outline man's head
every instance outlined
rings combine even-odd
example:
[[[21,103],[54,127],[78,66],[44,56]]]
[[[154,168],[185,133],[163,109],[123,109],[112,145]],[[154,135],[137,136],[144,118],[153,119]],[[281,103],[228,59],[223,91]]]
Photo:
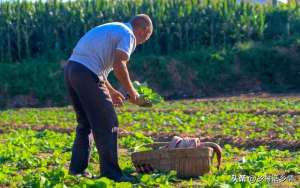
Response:
[[[131,24],[133,28],[133,32],[136,38],[136,42],[137,44],[141,44],[143,43],[150,38],[151,34],[152,34],[153,28],[152,22],[149,16],[144,14],[139,14],[135,16],[130,20],[130,24]]]

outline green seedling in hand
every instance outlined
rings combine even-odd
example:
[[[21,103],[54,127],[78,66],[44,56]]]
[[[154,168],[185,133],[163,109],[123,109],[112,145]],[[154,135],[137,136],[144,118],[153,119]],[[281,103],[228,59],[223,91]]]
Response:
[[[154,104],[157,104],[163,102],[163,98],[158,94],[152,90],[152,89],[147,86],[147,83],[144,83],[142,84],[137,81],[135,81],[134,80],[133,85],[137,91],[140,95],[141,102],[139,106],[146,107],[150,107]]]

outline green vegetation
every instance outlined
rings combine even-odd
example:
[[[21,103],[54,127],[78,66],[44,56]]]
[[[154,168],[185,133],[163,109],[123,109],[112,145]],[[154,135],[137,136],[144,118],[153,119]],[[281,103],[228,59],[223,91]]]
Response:
[[[16,1],[0,3],[0,187],[53,187],[57,188],[78,187],[121,187],[223,187],[245,188],[252,187],[300,187],[300,101],[299,96],[291,97],[242,98],[237,97],[214,100],[199,100],[163,101],[162,96],[167,99],[210,96],[262,91],[285,93],[292,91],[299,91],[300,77],[300,5],[293,0],[287,4],[274,7],[267,4],[238,3],[237,0],[153,0],[124,0],[120,1],[98,0],[80,0],[72,1],[50,0],[48,1]],[[111,21],[127,21],[136,13],[148,13],[153,20],[154,28],[153,35],[149,41],[137,49],[129,64],[132,80],[139,80],[143,84],[133,83],[139,93],[155,105],[150,108],[144,108],[128,104],[117,109],[120,126],[119,142],[120,148],[119,162],[123,170],[134,175],[137,181],[133,183],[117,183],[105,178],[93,180],[67,175],[76,124],[75,114],[69,103],[63,80],[63,67],[75,44],[82,35],[94,26]],[[223,163],[219,171],[213,166],[211,172],[201,177],[193,179],[178,179],[175,172],[164,173],[156,171],[150,174],[137,174],[130,159],[130,154],[135,151],[149,149],[142,145],[158,141],[166,141],[175,135],[199,137],[204,141],[214,141],[223,147]],[[99,158],[95,146],[88,169],[94,174],[99,174]],[[112,73],[109,79],[116,88],[121,89]],[[54,108],[29,108],[15,109],[15,107],[29,107],[58,106]]]
[[[74,177],[67,174],[75,128],[75,115],[71,107],[33,109],[35,108],[5,110],[0,113],[0,125],[2,134],[0,134],[0,186],[21,187],[98,187],[104,186],[123,187],[189,187],[193,186],[210,187],[270,187],[274,186],[285,187],[299,187],[300,173],[299,163],[300,159],[299,146],[296,141],[300,140],[300,102],[299,97],[282,98],[237,98],[201,101],[193,100],[167,102],[157,105],[153,108],[142,108],[127,104],[117,110],[121,129],[119,142],[120,148],[120,166],[126,173],[133,173],[137,181],[133,183],[116,183],[108,179],[103,178],[96,180]],[[130,153],[141,149],[142,145],[153,142],[166,136],[169,137],[175,134],[197,136],[201,138],[209,138],[221,144],[224,150],[223,163],[219,172],[214,166],[210,174],[194,179],[182,180],[177,178],[174,172],[164,173],[157,172],[150,174],[136,174],[130,159]],[[99,174],[98,155],[94,146],[89,170],[95,174]],[[285,140],[291,147],[288,151],[281,145],[272,145],[275,140]],[[257,142],[259,145],[237,145],[244,141]],[[229,136],[240,139],[236,143],[225,140]],[[248,176],[246,181],[242,183],[240,179],[242,175]],[[284,178],[279,182],[273,182],[277,179]],[[249,181],[249,177],[253,178]]]
[[[293,1],[286,5],[275,8],[269,5],[243,3],[238,3],[237,0],[226,0],[222,1],[214,0],[205,0],[201,1],[197,0],[185,1],[178,0],[170,1],[159,0],[155,1],[138,0],[133,3],[129,0],[118,1],[112,2],[107,0],[71,1],[52,0],[47,2],[39,1],[25,1],[3,2],[0,7],[0,36],[3,36],[3,40],[0,40],[0,62],[9,62],[20,61],[25,58],[33,57],[54,51],[61,52],[69,54],[77,40],[88,30],[96,25],[111,21],[127,21],[134,15],[141,12],[149,14],[153,18],[154,28],[154,34],[149,42],[143,46],[140,50],[147,54],[152,53],[169,53],[174,51],[191,50],[209,46],[214,47],[229,48],[238,42],[249,41],[262,41],[275,40],[299,35],[300,7]]]
[[[84,33],[96,25],[112,21],[126,21],[134,14],[143,12],[149,14],[153,18],[154,31],[150,40],[142,46],[138,47],[129,64],[134,80],[145,82],[166,99],[170,99],[190,97],[197,98],[201,97],[262,91],[279,93],[298,92],[300,80],[300,55],[300,32],[300,7],[295,1],[291,1],[287,4],[274,7],[267,4],[259,4],[239,3],[235,0],[197,0],[183,1],[179,0],[169,1],[160,0],[154,1],[139,0],[134,2],[127,0],[112,2],[107,0],[69,1],[52,0],[50,1],[25,1],[3,2],[0,7],[0,35],[4,38],[0,42],[0,108],[6,107],[29,106],[51,106],[64,105],[68,103],[63,81],[61,65],[62,60],[67,60],[75,44]],[[117,87],[115,79],[111,77],[113,83]]]
[[[53,105],[66,104],[67,102],[65,98],[66,94],[63,77],[62,70],[62,64],[60,64],[57,58],[46,58],[49,56],[42,58],[37,58],[33,60],[28,60],[28,62],[20,64],[0,64],[0,81],[1,79],[0,88],[0,108],[8,106],[9,100],[16,104],[12,106],[38,106],[42,102],[43,104],[50,103],[47,105]]]
[[[300,112],[300,100],[296,98],[294,99],[267,99],[238,101],[216,101],[196,102],[192,101],[178,102],[165,102],[166,104],[158,104],[154,107],[149,109],[130,106],[125,106],[119,109],[119,121],[122,126],[121,128],[129,132],[144,131],[150,134],[155,134],[156,132],[173,134],[178,133],[196,133],[200,136],[216,136],[214,135],[225,136],[229,135],[238,138],[246,138],[252,140],[257,138],[266,139],[270,138],[275,139],[283,139],[289,141],[296,141],[300,139],[300,120],[299,116]],[[71,108],[44,108],[40,109],[29,109],[9,110],[3,111],[0,115],[1,120],[0,125],[5,129],[12,126],[17,128],[19,126],[33,128],[43,128],[66,129],[70,131],[75,124],[76,118]]]
[[[248,92],[266,91],[284,93],[291,91],[298,91],[300,80],[300,57],[296,54],[300,54],[300,42],[298,38],[290,38],[290,41],[280,40],[270,43],[240,43],[231,49],[225,50],[215,50],[210,48],[161,56],[153,55],[145,55],[137,54],[132,57],[129,67],[133,80],[138,80],[142,83],[147,82],[148,86],[167,99],[173,98],[210,96]],[[43,106],[64,105],[68,103],[66,90],[64,84],[62,71],[63,61],[59,60],[66,58],[61,54],[54,54],[30,60],[27,60],[22,63],[14,64],[9,64],[0,63],[0,107],[23,106]],[[119,88],[112,72],[109,79],[116,88]],[[28,101],[26,97],[33,99]],[[25,97],[19,98],[20,95]]]

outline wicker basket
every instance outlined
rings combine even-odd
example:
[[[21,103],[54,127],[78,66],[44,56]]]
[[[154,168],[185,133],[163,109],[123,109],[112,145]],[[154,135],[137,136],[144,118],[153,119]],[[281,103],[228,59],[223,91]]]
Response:
[[[209,172],[213,155],[213,149],[209,147],[197,148],[187,148],[165,149],[155,149],[155,147],[164,145],[167,143],[155,143],[147,146],[154,147],[154,150],[148,151],[138,152],[134,152],[131,156],[134,165],[136,169],[140,169],[142,167],[147,167],[152,169],[156,169],[160,171],[168,171],[173,170],[177,171],[177,176],[179,177],[186,178],[197,177]]]

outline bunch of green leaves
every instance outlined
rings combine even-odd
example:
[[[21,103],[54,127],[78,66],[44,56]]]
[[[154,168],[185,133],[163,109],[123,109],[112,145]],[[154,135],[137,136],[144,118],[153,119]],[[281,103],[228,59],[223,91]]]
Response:
[[[148,101],[152,104],[157,104],[163,102],[163,97],[161,96],[150,88],[148,87],[147,83],[141,83],[137,81],[134,81],[133,84],[134,87],[140,95],[141,97],[147,101]]]

